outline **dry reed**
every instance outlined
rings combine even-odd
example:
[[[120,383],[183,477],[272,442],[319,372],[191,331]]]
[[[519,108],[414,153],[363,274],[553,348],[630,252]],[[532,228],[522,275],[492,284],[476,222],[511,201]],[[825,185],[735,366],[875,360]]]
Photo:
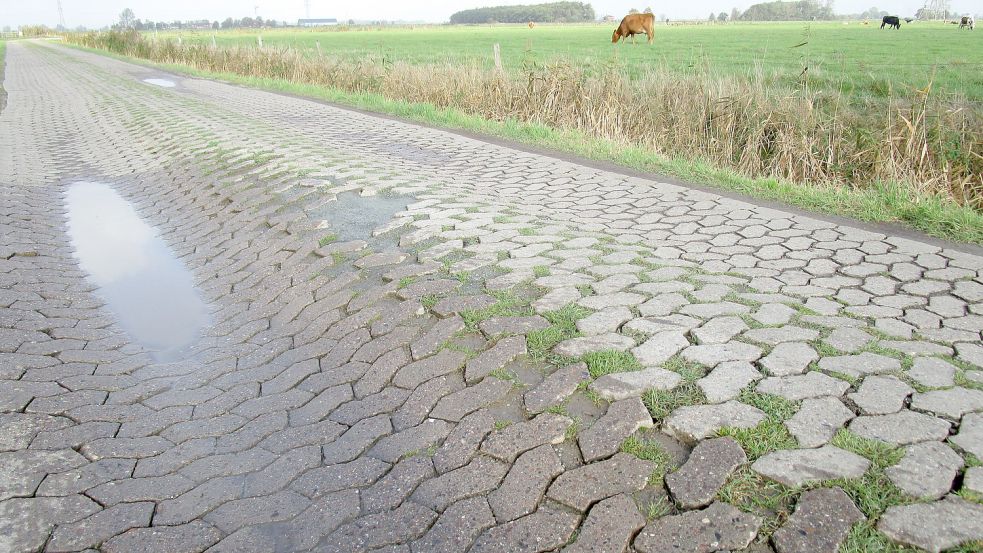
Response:
[[[766,84],[764,79],[712,75],[681,75],[654,70],[632,80],[615,63],[592,76],[566,62],[526,67],[519,73],[504,73],[471,66],[414,65],[376,60],[353,62],[293,49],[241,47],[217,48],[208,45],[149,40],[138,34],[109,32],[69,35],[69,42],[162,63],[181,64],[200,70],[290,81],[457,109],[467,114],[500,121],[511,119],[568,130],[647,149],[671,158],[701,159],[750,177],[773,177],[822,185],[860,188],[880,182],[896,182],[918,194],[938,195],[983,210],[983,113],[979,107],[929,88],[864,104],[808,89]]]

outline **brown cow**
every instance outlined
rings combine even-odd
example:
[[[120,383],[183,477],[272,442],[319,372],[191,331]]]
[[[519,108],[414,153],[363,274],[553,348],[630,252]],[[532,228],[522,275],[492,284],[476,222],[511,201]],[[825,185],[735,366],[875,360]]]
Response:
[[[640,13],[638,14],[631,14],[624,17],[619,26],[613,33],[612,43],[616,43],[620,40],[627,37],[631,37],[633,45],[635,42],[635,34],[647,34],[647,43],[652,44],[654,39],[654,24],[655,18],[653,13]]]

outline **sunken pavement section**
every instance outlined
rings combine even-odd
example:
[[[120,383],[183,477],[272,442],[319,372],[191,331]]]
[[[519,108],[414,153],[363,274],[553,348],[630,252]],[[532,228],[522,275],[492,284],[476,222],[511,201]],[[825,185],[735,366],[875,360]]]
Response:
[[[2,551],[610,551],[836,551],[839,544],[899,542],[937,552],[983,539],[983,258],[971,253],[850,227],[301,100],[209,81],[178,78],[173,89],[144,84],[156,71],[51,44],[12,42],[8,46],[5,86],[10,95],[0,122],[0,546]],[[119,328],[74,260],[66,232],[64,190],[77,181],[104,182],[126,197],[192,271],[213,321],[185,360],[161,364]],[[339,228],[328,215],[342,198],[372,224]],[[408,196],[406,208],[381,216],[377,201]]]

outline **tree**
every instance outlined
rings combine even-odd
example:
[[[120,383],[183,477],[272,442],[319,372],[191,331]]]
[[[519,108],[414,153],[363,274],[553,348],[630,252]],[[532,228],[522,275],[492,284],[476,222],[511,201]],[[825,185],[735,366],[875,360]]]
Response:
[[[629,14],[637,14],[640,12],[635,8],[633,8],[629,10]]]
[[[728,18],[728,14],[725,12],[720,12],[717,17],[717,21],[724,22],[726,22]]]
[[[709,16],[708,17],[708,21],[711,22],[715,21],[716,17],[714,13],[711,12]]]
[[[119,27],[124,29],[128,29],[133,27],[136,19],[134,12],[129,8],[125,8],[121,13],[119,17]]]
[[[741,15],[739,10],[737,9],[739,8],[734,7],[731,12],[729,19],[732,21],[736,21],[740,19]]]
[[[645,13],[649,14],[653,13],[651,7],[647,7],[644,11],[643,13]]]

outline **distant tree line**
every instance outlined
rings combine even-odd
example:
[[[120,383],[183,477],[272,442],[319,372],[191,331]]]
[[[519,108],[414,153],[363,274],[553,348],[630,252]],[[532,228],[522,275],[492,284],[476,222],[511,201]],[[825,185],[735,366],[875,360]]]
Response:
[[[451,15],[450,20],[452,24],[511,23],[535,22],[539,23],[550,22],[554,23],[583,22],[595,20],[595,11],[591,5],[578,2],[558,2],[554,3],[531,5],[522,5],[487,7],[460,11]]]
[[[740,19],[746,21],[797,21],[820,20],[831,20],[836,18],[833,10],[832,1],[828,0],[822,3],[815,0],[801,0],[790,2],[775,1],[756,4],[751,6],[741,15]]]
[[[156,22],[151,20],[144,21],[136,18],[134,13],[129,7],[121,12],[118,22],[112,26],[116,29],[150,30],[159,29],[216,29],[251,28],[289,26],[286,22],[279,22],[275,20],[264,20],[261,16],[251,17],[246,17],[239,19],[227,18],[221,22],[204,19],[183,21],[177,20],[171,22],[161,21]]]

